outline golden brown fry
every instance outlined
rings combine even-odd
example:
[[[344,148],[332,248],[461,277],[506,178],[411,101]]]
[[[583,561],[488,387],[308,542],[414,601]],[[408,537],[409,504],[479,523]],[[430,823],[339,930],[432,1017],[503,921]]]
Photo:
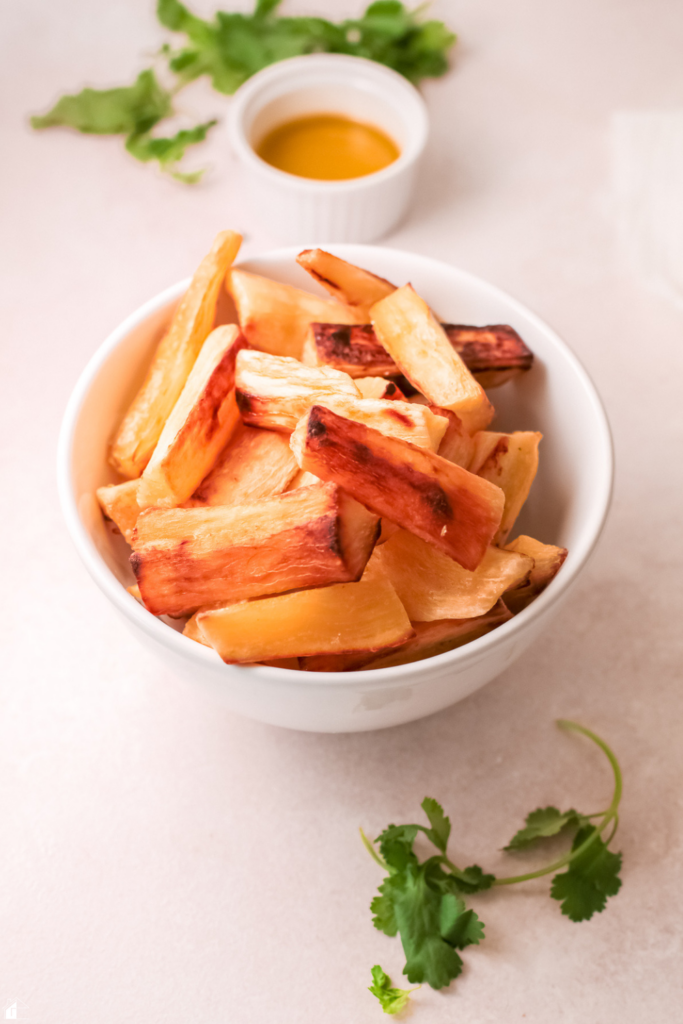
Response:
[[[232,663],[245,663],[327,652],[334,653],[350,650],[372,651],[401,643],[412,635],[413,631],[402,605],[389,583],[380,579],[364,580],[356,583],[343,584],[236,604],[199,613],[198,620],[201,630],[225,662]]]
[[[477,568],[499,527],[504,505],[504,494],[499,488],[431,452],[343,417],[321,406],[314,406],[298,426],[291,439],[292,448],[300,466],[320,477],[337,483],[373,512],[394,522],[432,544],[471,571]]]
[[[528,495],[538,468],[538,447],[542,437],[542,433],[525,431],[506,434],[483,431],[474,436],[475,448],[470,471],[502,488],[505,495],[505,507],[499,529],[494,540],[495,544],[504,544]]]
[[[352,377],[361,379],[366,376],[398,376],[399,368],[378,340],[371,324],[355,325],[312,323],[306,337],[301,359],[310,366],[327,365],[346,372]],[[533,354],[514,330],[505,324],[482,327],[441,324],[450,344],[482,387],[495,388],[530,369],[533,362]]]
[[[490,610],[508,589],[522,585],[528,579],[534,564],[533,559],[524,554],[490,547],[475,571],[468,571],[432,545],[402,529],[374,551],[372,562],[377,561],[385,575],[389,578],[413,622],[446,619],[470,619],[484,614]]]
[[[494,411],[481,386],[473,377],[450,343],[443,329],[425,302],[410,285],[406,285],[376,304],[372,310],[373,326],[378,340],[390,354],[401,371],[419,392],[429,398],[431,403],[455,412],[460,418],[469,432],[485,428],[492,419]]]
[[[236,305],[242,330],[252,347],[274,355],[300,358],[305,338],[312,321],[356,324],[366,318],[363,313],[335,301],[323,299],[288,285],[239,269],[231,269],[226,276],[226,286]]]
[[[303,587],[311,587],[359,579],[374,546],[379,530],[376,518],[335,485],[319,484],[235,507],[211,506],[182,509],[149,508],[139,515],[133,539],[134,553],[130,559],[146,607],[153,613],[178,617],[204,606],[228,601],[232,602]]]
[[[137,496],[139,481],[135,480],[131,480],[118,484],[103,486],[97,489],[96,495],[105,517],[113,521],[127,542],[130,544],[139,511]]]
[[[508,325],[493,325],[482,327],[475,327],[460,325],[444,324],[444,329],[450,342],[470,371],[483,388],[492,389],[529,370],[533,363],[533,355],[516,331]]]
[[[305,366],[296,359],[275,356],[259,351],[243,351],[238,355],[236,370],[236,385],[237,403],[243,420],[252,426],[291,432],[299,420],[312,405],[335,396],[347,396],[360,399],[360,394],[354,382],[347,374],[326,367],[314,368]]]
[[[234,389],[236,355],[247,344],[236,325],[217,327],[206,340],[178,400],[165,425],[154,452],[140,479],[137,496],[140,509],[151,506],[174,507],[186,501],[213,466],[218,456],[239,423],[239,418]]]
[[[285,435],[273,431],[256,429],[240,423],[232,438],[219,457],[214,467],[196,490],[188,505],[240,505],[277,494],[287,489],[294,478],[300,471]]]
[[[525,535],[521,535],[512,542],[506,546],[505,550],[522,553],[534,559],[534,565],[527,583],[505,594],[505,601],[512,613],[517,614],[527,606],[535,597],[545,589],[555,576],[563,564],[568,553],[566,548],[545,544]]]
[[[328,366],[345,372],[355,379],[370,376],[389,376],[398,374],[399,370],[395,362],[379,342],[371,325],[367,324],[354,326],[337,323],[326,323],[312,322],[306,335],[301,357],[304,363],[311,366]]]
[[[127,411],[111,445],[110,462],[122,475],[132,478],[139,477],[153,453],[165,423],[183,388],[201,348],[213,325],[218,294],[227,269],[235,258],[242,240],[240,234],[226,230],[217,236],[211,249],[196,271],[188,290],[178,306],[168,330],[160,341],[142,386]]]
[[[354,652],[338,655],[321,655],[301,659],[301,670],[331,672],[383,668],[410,663],[447,652],[479,638],[510,619],[512,615],[503,602],[499,601],[489,612],[472,619],[451,619],[412,623],[415,635],[396,648],[371,654]]]
[[[298,264],[304,269],[335,298],[352,307],[360,307],[365,310],[395,290],[395,286],[384,279],[318,248],[311,250],[304,250],[296,258]]]

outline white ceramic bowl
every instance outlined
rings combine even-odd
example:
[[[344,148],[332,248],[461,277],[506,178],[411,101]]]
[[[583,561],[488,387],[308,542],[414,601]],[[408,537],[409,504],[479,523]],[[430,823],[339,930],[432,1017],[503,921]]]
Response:
[[[229,130],[231,144],[242,166],[242,183],[254,216],[277,238],[288,243],[305,238],[320,242],[371,242],[383,236],[399,222],[409,206],[418,166],[429,133],[426,107],[418,91],[400,74],[375,62],[347,55],[319,54],[292,58],[267,67],[248,80],[237,92],[230,109]],[[319,113],[336,114],[376,125],[394,139],[402,151],[398,159],[381,171],[358,178],[336,181],[320,181],[299,177],[274,168],[259,157],[253,149],[270,130],[290,119]]]
[[[574,355],[549,327],[517,301],[483,280],[440,262],[396,250],[352,245],[332,247],[335,253],[401,285],[409,279],[444,320],[472,324],[510,323],[522,336],[536,356],[533,370],[491,393],[497,409],[496,429],[539,429],[544,433],[538,477],[515,530],[569,548],[569,556],[555,580],[527,609],[506,624],[466,646],[420,662],[397,667],[340,674],[311,673],[265,667],[244,668],[224,665],[215,652],[198,644],[149,613],[125,591],[132,580],[125,545],[106,528],[94,496],[95,487],[116,480],[106,461],[107,443],[137,387],[159,335],[188,282],[179,283],[148,302],[119,326],[95,353],[78,382],[65,413],[59,444],[58,479],[63,509],[72,539],[93,578],[143,642],[165,659],[176,674],[210,687],[232,710],[267,723],[308,731],[335,732],[370,730],[407,722],[444,709],[484,685],[511,664],[545,628],[562,604],[598,539],[609,507],[613,472],[612,447],[607,419],[595,388]],[[304,287],[315,287],[293,260],[301,245],[241,263],[244,268]]]

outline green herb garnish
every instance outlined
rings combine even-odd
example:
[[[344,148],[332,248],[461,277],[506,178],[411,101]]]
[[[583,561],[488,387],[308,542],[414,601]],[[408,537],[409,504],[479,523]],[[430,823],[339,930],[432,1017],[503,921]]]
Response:
[[[409,1003],[411,990],[400,989],[392,987],[391,980],[379,965],[375,965],[371,970],[373,983],[368,990],[377,997],[384,1012],[391,1015],[399,1014]]]
[[[231,95],[249,77],[266,66],[285,58],[312,53],[340,53],[363,57],[391,67],[416,84],[426,77],[438,77],[448,70],[447,54],[457,37],[440,21],[421,19],[422,7],[410,10],[399,0],[375,0],[360,18],[335,23],[319,17],[281,17],[277,13],[281,0],[256,0],[252,14],[218,11],[210,21],[196,16],[178,0],[157,0],[157,15],[162,27],[187,38],[177,50],[166,43],[159,52],[176,84],[170,92],[161,87],[152,69],[142,71],[132,86],[103,90],[87,88],[78,93],[63,96],[46,115],[30,118],[35,129],[64,126],[89,134],[119,134],[125,136],[127,151],[141,161],[155,161],[178,180],[190,183],[198,180],[202,172],[180,172],[175,168],[188,147],[204,140],[215,119],[167,137],[153,137],[150,130],[163,119],[173,114],[172,98],[184,85],[206,74],[217,91]]]
[[[448,856],[447,847],[452,825],[438,802],[428,797],[421,804],[430,824],[389,825],[373,843],[360,831],[365,846],[387,873],[371,906],[374,927],[390,936],[400,935],[406,960],[403,972],[410,982],[425,982],[437,990],[446,986],[461,973],[464,963],[458,953],[470,945],[478,945],[484,938],[484,925],[474,911],[467,908],[463,897],[489,888],[519,883],[556,872],[552,882],[550,896],[561,902],[561,911],[573,921],[584,921],[604,909],[608,897],[616,895],[620,887],[621,856],[607,849],[616,832],[623,782],[618,761],[608,745],[590,730],[562,719],[559,727],[581,733],[595,743],[606,755],[614,773],[614,794],[608,809],[590,816],[546,806],[533,811],[505,849],[517,852],[559,835],[574,834],[572,846],[566,854],[542,868],[520,875],[498,878],[475,865],[461,870]],[[421,862],[412,848],[421,832],[439,852]],[[602,837],[611,824],[608,839]]]
[[[183,156],[188,145],[203,141],[208,131],[217,122],[211,121],[188,130],[180,131],[170,138],[155,138],[150,133],[152,128],[173,112],[171,94],[160,85],[153,71],[149,69],[140,73],[133,86],[102,90],[87,88],[76,94],[62,96],[46,115],[31,118],[31,126],[37,129],[61,126],[73,128],[83,133],[109,135],[122,135],[126,137],[126,150],[141,161],[157,160],[162,170],[167,170],[180,180],[196,180],[202,172],[186,176],[174,170],[174,166]]]
[[[416,84],[424,77],[439,77],[448,70],[447,54],[456,37],[441,21],[421,21],[420,10],[410,11],[400,0],[381,0],[371,3],[361,18],[334,23],[320,17],[279,17],[276,12],[281,0],[257,0],[253,14],[243,14],[218,11],[211,21],[198,18],[177,0],[158,0],[157,15],[163,26],[188,37],[186,45],[176,51],[165,51],[172,70],[187,81],[208,73],[217,91],[230,94],[254,73],[279,60],[311,53],[339,53],[363,57],[383,64],[397,71]]]

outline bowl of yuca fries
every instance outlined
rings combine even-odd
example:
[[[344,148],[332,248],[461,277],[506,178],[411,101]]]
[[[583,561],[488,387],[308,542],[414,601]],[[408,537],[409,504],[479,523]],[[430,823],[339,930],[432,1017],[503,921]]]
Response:
[[[435,260],[394,250],[358,245],[282,250],[238,263],[239,234],[223,231],[191,278],[165,291],[128,318],[95,353],[68,403],[60,440],[59,485],[69,531],[92,577],[140,636],[166,659],[176,674],[211,685],[239,713],[273,724],[314,731],[358,731],[406,722],[445,708],[491,680],[523,652],[556,613],[598,539],[608,509],[613,469],[609,428],[599,397],[581,365],[554,332],[517,301],[478,278]]]

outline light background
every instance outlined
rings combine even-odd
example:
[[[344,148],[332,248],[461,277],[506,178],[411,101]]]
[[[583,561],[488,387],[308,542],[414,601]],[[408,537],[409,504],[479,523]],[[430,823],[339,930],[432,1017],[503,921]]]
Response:
[[[399,943],[373,930],[367,907],[380,875],[358,841],[358,824],[373,834],[390,821],[413,820],[426,793],[441,799],[453,819],[457,857],[497,869],[502,847],[530,809],[548,803],[593,810],[609,797],[609,775],[599,755],[553,729],[556,716],[574,717],[606,736],[622,758],[626,782],[619,842],[625,858],[623,892],[592,922],[575,926],[561,916],[543,881],[473,899],[488,928],[484,946],[466,951],[466,972],[444,995],[423,987],[415,998],[414,1021],[634,1024],[679,1020],[683,996],[679,894],[683,882],[681,628],[681,366],[683,307],[647,288],[621,254],[610,174],[609,125],[613,111],[683,106],[683,10],[677,0],[460,0],[432,6],[461,34],[451,75],[424,87],[434,130],[414,211],[387,244],[443,259],[488,278],[526,302],[554,326],[584,361],[605,400],[616,438],[618,477],[611,518],[598,551],[559,620],[507,673],[459,706],[415,724],[375,734],[318,736],[281,731],[232,716],[178,681],[140,647],[86,575],[66,535],[55,495],[55,445],[62,411],[80,370],[104,337],[140,303],[193,270],[217,230],[230,225],[246,232],[245,255],[263,253],[276,242],[246,214],[222,126],[194,163],[209,159],[215,170],[199,189],[184,188],[127,158],[118,141],[27,130],[26,114],[44,110],[61,90],[129,82],[161,40],[149,0],[5,0],[0,18],[1,398],[2,516],[2,713],[0,719],[0,1012],[16,996],[36,1024],[225,1024],[361,1024],[381,1019],[378,1006],[365,989],[377,961],[398,981],[403,961]],[[200,86],[182,96],[187,113],[223,115],[230,101]],[[336,18],[358,11],[352,0],[334,0],[317,9]],[[311,9],[291,0],[290,14]]]

